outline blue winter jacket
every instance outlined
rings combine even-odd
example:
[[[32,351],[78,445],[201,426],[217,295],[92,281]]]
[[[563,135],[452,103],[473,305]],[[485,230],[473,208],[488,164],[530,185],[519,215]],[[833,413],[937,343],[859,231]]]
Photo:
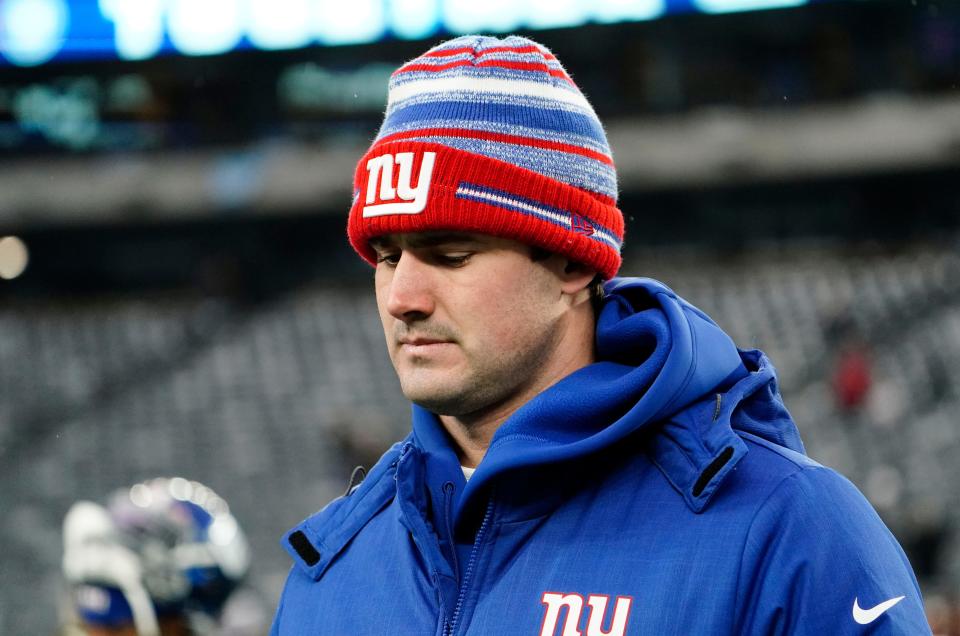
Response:
[[[660,283],[649,279],[616,279],[607,285],[608,298],[597,320],[597,362],[566,377],[519,409],[499,428],[473,477],[466,483],[449,438],[434,415],[414,406],[412,434],[389,450],[356,490],[333,502],[289,532],[282,543],[295,559],[273,625],[273,635],[520,635],[543,636],[785,634],[929,634],[917,582],[902,549],[860,493],[846,479],[806,457],[797,430],[781,400],[773,367],[760,351],[741,351],[711,319]]]

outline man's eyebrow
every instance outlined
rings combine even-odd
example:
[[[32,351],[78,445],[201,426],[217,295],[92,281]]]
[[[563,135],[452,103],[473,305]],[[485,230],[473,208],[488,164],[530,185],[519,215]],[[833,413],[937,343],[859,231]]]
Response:
[[[377,250],[381,250],[390,247],[396,243],[392,240],[385,236],[372,237],[368,242],[369,246],[376,251]]]
[[[458,232],[432,232],[420,234],[414,234],[407,236],[400,240],[392,236],[381,236],[372,238],[369,242],[370,246],[375,250],[405,245],[412,248],[419,248],[434,247],[447,244],[479,244],[483,242],[481,238],[473,234]]]
[[[477,236],[466,233],[456,232],[438,232],[434,233],[419,234],[410,236],[407,241],[410,246],[415,248],[430,247],[451,243],[469,243],[473,244],[483,242]]]

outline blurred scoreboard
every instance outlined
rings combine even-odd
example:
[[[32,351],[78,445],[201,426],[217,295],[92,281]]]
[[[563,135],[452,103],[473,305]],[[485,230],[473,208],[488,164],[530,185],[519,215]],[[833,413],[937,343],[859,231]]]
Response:
[[[674,13],[725,13],[801,6],[818,0],[525,0],[349,0],[115,0],[0,0],[0,65],[35,66],[53,61],[102,60],[143,60],[168,54],[215,55],[243,49],[280,50],[319,46],[371,43],[386,39],[424,39],[438,34],[493,33],[651,20]]]
[[[367,138],[381,119],[388,77],[399,62],[421,53],[424,41],[472,32],[529,34],[554,49],[603,118],[686,112],[702,106],[781,107],[879,92],[954,87],[960,11],[933,0],[757,0],[0,0],[0,159],[62,153],[212,148],[282,140],[344,144]]]

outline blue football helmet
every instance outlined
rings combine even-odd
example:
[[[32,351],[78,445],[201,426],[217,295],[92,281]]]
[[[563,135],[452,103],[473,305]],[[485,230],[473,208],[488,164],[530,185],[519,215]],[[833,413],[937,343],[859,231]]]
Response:
[[[140,636],[159,636],[160,619],[165,616],[216,615],[249,568],[250,554],[247,540],[224,500],[205,485],[179,477],[153,479],[116,492],[108,500],[106,506],[88,501],[77,501],[65,516],[63,571],[71,590],[73,604],[80,619],[86,624],[110,627],[133,624]]]

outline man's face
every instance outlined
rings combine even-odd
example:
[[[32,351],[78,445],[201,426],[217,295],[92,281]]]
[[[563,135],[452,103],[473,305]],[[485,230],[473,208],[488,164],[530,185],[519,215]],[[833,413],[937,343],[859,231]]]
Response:
[[[511,403],[515,409],[541,390],[559,339],[558,324],[564,309],[558,279],[546,261],[531,259],[531,248],[516,241],[477,234],[431,232],[388,235],[371,241],[379,257],[375,276],[377,301],[390,355],[405,395],[413,402],[437,414],[459,416],[476,415]]]

